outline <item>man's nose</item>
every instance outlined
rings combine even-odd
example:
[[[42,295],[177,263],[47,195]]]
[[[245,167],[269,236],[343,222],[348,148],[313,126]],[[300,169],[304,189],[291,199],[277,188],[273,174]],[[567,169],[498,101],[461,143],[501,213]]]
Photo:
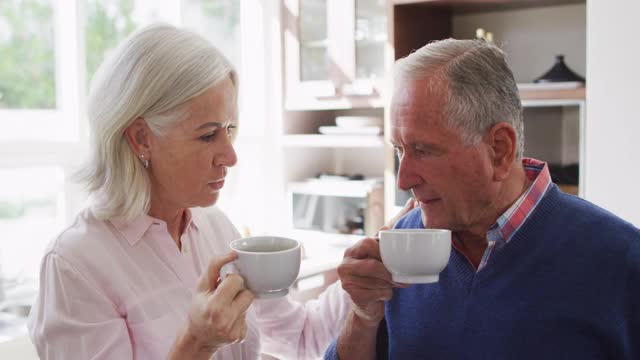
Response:
[[[397,187],[401,190],[408,191],[418,184],[418,178],[415,174],[414,164],[405,156],[399,159],[399,167],[397,175]]]

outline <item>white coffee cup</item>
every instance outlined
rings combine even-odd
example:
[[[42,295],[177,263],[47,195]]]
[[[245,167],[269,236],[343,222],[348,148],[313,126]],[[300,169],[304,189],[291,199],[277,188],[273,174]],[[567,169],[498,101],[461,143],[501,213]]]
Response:
[[[236,240],[230,243],[230,247],[238,254],[238,258],[231,263],[225,264],[221,270],[221,279],[231,273],[238,273],[244,278],[246,287],[253,292],[257,298],[276,298],[286,295],[290,286],[294,283],[298,275],[301,261],[301,247],[299,241],[283,237],[269,236],[256,236]]]
[[[440,272],[445,268],[448,263],[451,250],[451,231],[442,229],[394,229],[379,232],[380,253],[384,266],[391,272],[393,281],[401,283],[432,283],[438,281]]]

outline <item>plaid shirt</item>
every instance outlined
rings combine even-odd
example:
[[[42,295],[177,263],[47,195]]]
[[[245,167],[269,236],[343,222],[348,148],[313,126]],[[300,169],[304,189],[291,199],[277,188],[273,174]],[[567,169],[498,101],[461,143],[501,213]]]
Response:
[[[530,158],[525,158],[522,160],[526,176],[533,182],[525,193],[519,197],[517,201],[498,218],[496,222],[489,229],[487,233],[488,245],[484,253],[480,263],[476,271],[479,272],[487,265],[494,251],[506,245],[512,238],[529,216],[534,210],[541,199],[551,186],[552,182],[548,167],[546,163]],[[454,240],[454,247],[464,254],[457,246]]]

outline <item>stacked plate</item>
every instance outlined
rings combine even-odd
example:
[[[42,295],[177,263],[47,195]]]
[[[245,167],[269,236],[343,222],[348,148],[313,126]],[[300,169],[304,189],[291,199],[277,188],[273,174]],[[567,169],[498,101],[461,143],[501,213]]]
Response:
[[[335,120],[337,126],[323,126],[319,127],[319,131],[321,134],[332,135],[378,135],[382,133],[383,119],[378,117],[360,116],[338,116]]]

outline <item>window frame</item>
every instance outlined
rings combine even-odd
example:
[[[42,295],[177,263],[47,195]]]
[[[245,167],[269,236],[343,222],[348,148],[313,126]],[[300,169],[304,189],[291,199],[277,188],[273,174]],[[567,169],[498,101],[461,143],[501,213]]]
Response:
[[[60,167],[64,175],[64,196],[59,200],[64,224],[69,224],[73,218],[87,203],[87,197],[81,185],[75,183],[71,177],[85,159],[89,150],[88,127],[86,115],[86,96],[87,92],[85,41],[86,0],[50,1],[53,7],[56,108],[50,110],[18,109],[0,109],[0,158],[0,170],[34,167]],[[241,58],[246,58],[245,51],[253,58],[259,59],[269,55],[261,37],[253,34],[263,34],[264,38],[270,38],[271,24],[266,21],[271,12],[264,14],[265,8],[271,11],[267,0],[242,0],[240,8],[241,43]],[[240,86],[243,99],[259,99],[241,103],[240,117],[264,119],[270,104],[266,71],[268,64],[257,67],[242,61],[239,70],[245,83],[249,81],[256,86]],[[158,13],[160,19],[177,26],[183,26],[181,0],[171,0],[153,6],[162,8]],[[263,132],[266,126],[262,120],[244,128],[235,145],[240,146],[258,141],[267,144],[270,135],[265,136]],[[239,194],[228,194],[230,199]]]

